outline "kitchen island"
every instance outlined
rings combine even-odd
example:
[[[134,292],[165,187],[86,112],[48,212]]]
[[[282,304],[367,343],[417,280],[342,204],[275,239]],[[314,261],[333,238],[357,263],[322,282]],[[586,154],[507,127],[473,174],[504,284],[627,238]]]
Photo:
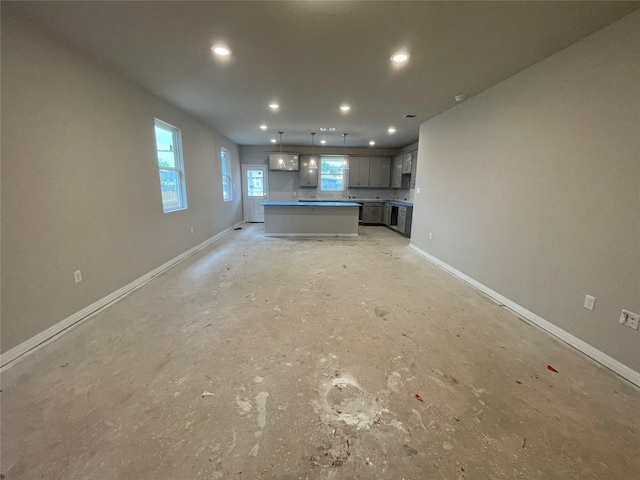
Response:
[[[367,225],[385,225],[390,228],[407,237],[410,237],[412,223],[413,209],[413,203],[406,201],[390,199],[361,199],[340,199],[330,200],[333,202],[352,202],[360,205],[360,213],[359,217],[360,223]],[[299,202],[326,202],[327,200],[313,198],[301,200]]]
[[[352,237],[358,235],[359,204],[354,202],[284,202],[272,201],[263,203],[265,215],[265,236],[313,236]]]

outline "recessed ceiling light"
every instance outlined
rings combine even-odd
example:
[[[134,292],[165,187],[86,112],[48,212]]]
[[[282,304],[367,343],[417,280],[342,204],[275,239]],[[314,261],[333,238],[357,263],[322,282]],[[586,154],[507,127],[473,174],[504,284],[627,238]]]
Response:
[[[391,134],[395,133],[396,131],[396,129],[392,127],[391,126],[388,130],[388,133]]]
[[[274,138],[272,138],[271,141],[271,143],[275,143],[278,141]]]
[[[393,55],[392,54],[391,60],[396,63],[402,63],[407,61],[409,57],[408,53],[402,52],[398,52]]]
[[[264,125],[264,124],[260,126],[260,129],[265,130],[267,129],[267,125]]]
[[[326,144],[326,139],[325,141],[324,139],[319,142],[322,144]]]
[[[345,112],[350,110],[350,106],[348,105],[342,105],[341,107],[340,105],[340,111],[341,109],[344,113]]]
[[[336,131],[336,127],[329,127],[329,131],[333,132]]]
[[[369,141],[369,145],[373,146],[374,144],[375,146],[375,141],[371,140],[373,141]]]
[[[457,95],[454,97],[456,102],[460,102],[466,99],[466,95]]]
[[[269,107],[274,110],[277,110],[279,108],[279,104],[275,103],[271,103],[270,105],[269,103]]]
[[[227,56],[231,53],[230,49],[225,46],[221,45],[216,45],[212,47],[212,51],[217,55],[222,56]]]

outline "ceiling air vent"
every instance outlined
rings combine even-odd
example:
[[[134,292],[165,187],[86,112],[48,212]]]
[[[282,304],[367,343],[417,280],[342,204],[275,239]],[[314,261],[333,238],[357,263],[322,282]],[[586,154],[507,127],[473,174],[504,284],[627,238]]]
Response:
[[[403,116],[405,117],[403,118],[414,118],[418,116],[415,114],[407,114]]]

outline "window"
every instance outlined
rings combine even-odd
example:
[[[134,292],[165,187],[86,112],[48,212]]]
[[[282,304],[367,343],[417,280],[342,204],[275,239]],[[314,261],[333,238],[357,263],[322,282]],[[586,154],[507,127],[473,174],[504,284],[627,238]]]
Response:
[[[228,150],[224,148],[221,148],[220,156],[221,160],[222,180],[223,194],[223,198],[225,202],[233,200],[232,187],[231,164],[230,154]]]
[[[187,208],[184,168],[182,155],[181,134],[179,129],[157,119],[155,121],[155,131],[160,182],[163,206],[163,212],[170,212]]]
[[[320,186],[321,190],[332,191],[340,191],[344,190],[344,181],[343,160],[343,156],[320,156],[320,167],[321,179]]]
[[[247,169],[246,174],[247,187],[247,191],[248,197],[264,197],[265,193],[263,171],[258,169]]]

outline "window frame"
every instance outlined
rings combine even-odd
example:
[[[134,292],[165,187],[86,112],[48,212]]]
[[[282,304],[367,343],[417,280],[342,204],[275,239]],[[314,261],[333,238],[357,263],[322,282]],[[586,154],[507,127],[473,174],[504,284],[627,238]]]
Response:
[[[179,128],[172,125],[157,118],[154,118],[154,135],[156,143],[156,163],[160,180],[161,196],[162,194],[162,180],[161,171],[171,171],[176,172],[178,177],[177,188],[177,203],[168,204],[162,198],[163,213],[168,213],[187,209],[187,200],[185,172],[182,147],[181,131]],[[173,141],[174,151],[174,167],[160,165],[160,159],[158,153],[158,143],[155,128],[157,127],[171,132]]]
[[[319,171],[318,185],[321,191],[332,192],[340,192],[345,190],[347,186],[347,181],[346,174],[344,166],[345,157],[342,155],[319,155],[319,163],[318,167]],[[338,189],[327,189],[323,188],[323,181],[322,164],[324,159],[331,160],[340,160],[342,163],[342,169],[340,174],[325,174],[333,177],[341,175],[342,188]]]
[[[230,151],[224,147],[220,147],[220,160],[222,177],[221,179],[222,183],[223,201],[228,202],[233,200],[233,190],[232,175],[231,160]],[[225,178],[227,179],[228,191],[228,198],[224,198],[227,196],[227,192],[225,188]],[[224,153],[227,161],[223,162],[223,155]]]

